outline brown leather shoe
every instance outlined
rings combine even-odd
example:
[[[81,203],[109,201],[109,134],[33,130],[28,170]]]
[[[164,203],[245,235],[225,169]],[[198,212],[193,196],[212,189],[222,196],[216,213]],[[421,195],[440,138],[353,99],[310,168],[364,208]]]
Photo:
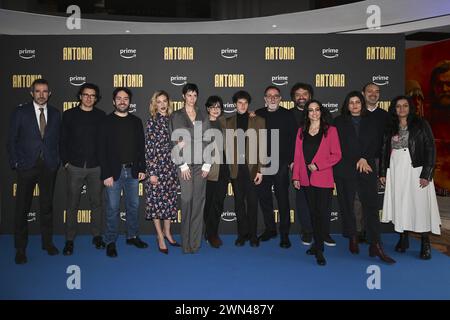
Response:
[[[369,256],[372,257],[378,256],[381,260],[389,264],[393,264],[397,262],[396,261],[387,255],[384,251],[380,243],[376,243],[374,244],[370,244],[369,249]]]
[[[358,240],[356,236],[353,236],[349,238],[349,249],[352,254],[359,254],[359,249]]]
[[[219,236],[208,236],[207,240],[208,242],[211,246],[211,247],[215,248],[219,248],[221,246],[221,242],[219,238],[217,237]]]

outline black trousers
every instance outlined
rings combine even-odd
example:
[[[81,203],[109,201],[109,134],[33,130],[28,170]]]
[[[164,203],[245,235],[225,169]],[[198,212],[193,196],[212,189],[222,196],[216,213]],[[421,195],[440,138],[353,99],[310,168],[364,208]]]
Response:
[[[77,233],[77,229],[78,225],[77,220],[77,216],[83,184],[86,184],[87,188],[87,193],[91,209],[91,220],[90,222],[91,232],[93,236],[100,236],[102,229],[102,217],[103,213],[102,206],[102,199],[103,183],[100,177],[100,167],[88,168],[81,168],[68,164],[66,170],[67,174],[68,196],[68,205],[66,217],[66,240],[73,241]]]
[[[310,212],[313,231],[314,243],[313,245],[316,250],[324,251],[324,238],[329,234],[330,216],[330,205],[332,197],[332,188],[322,188],[311,186],[308,187],[303,187],[305,191]]]
[[[234,194],[235,204],[235,208],[237,220],[238,236],[249,239],[257,237],[257,212],[258,205],[257,188],[253,181],[250,177],[247,165],[239,165],[238,175],[236,179],[232,179],[232,183]]]
[[[358,191],[359,198],[362,205],[362,209],[367,238],[370,243],[376,243],[380,242],[380,225],[378,205],[378,200],[377,177],[374,172],[368,174],[362,173],[357,173],[356,179],[352,178],[348,179],[340,177],[335,177],[339,206],[343,224],[343,237],[351,237],[356,236],[357,232],[356,225],[356,219],[354,209],[355,192]]]
[[[311,215],[307,201],[305,191],[303,187],[299,190],[295,189],[295,197],[297,216],[299,218],[301,229],[301,233],[303,234],[308,233],[312,233],[313,231],[311,219]]]
[[[15,222],[15,249],[26,249],[28,242],[28,214],[31,207],[35,185],[38,184],[39,188],[39,200],[40,208],[39,217],[42,239],[42,246],[44,247],[52,243],[53,227],[53,197],[56,174],[57,170],[47,168],[42,160],[38,160],[34,168],[23,170],[17,169],[17,186],[16,199]]]
[[[229,179],[229,172],[228,167],[225,163],[220,166],[218,181],[207,181],[206,190],[206,195],[204,213],[205,228],[206,236],[217,236],[218,232],[220,219],[223,212],[224,205],[224,201],[226,196]]]
[[[257,186],[258,196],[259,202],[263,213],[265,228],[268,231],[272,231],[276,232],[276,226],[274,218],[274,211],[272,189],[272,185],[274,188],[275,195],[278,205],[278,211],[280,219],[280,223],[279,230],[280,234],[289,234],[290,226],[290,217],[289,194],[289,169],[287,165],[281,165],[276,175],[264,175],[261,184]]]

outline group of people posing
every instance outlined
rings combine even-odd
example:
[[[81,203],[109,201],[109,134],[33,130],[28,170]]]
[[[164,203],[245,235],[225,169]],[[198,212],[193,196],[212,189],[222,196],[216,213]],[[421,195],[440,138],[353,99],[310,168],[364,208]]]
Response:
[[[236,246],[244,246],[247,241],[253,247],[280,235],[280,247],[289,248],[290,215],[289,188],[292,183],[296,191],[296,209],[301,225],[302,243],[311,247],[305,253],[315,256],[317,264],[325,265],[324,247],[337,245],[330,235],[330,222],[332,191],[336,185],[343,235],[348,241],[351,254],[360,253],[354,203],[356,193],[361,203],[370,255],[390,264],[396,263],[384,250],[381,239],[381,222],[392,222],[400,236],[395,251],[404,252],[409,248],[408,231],[421,233],[421,259],[431,259],[429,233],[440,234],[440,221],[433,181],[436,152],[430,125],[416,113],[414,104],[408,96],[399,96],[393,99],[387,112],[377,106],[380,95],[378,84],[370,83],[346,96],[338,117],[334,119],[322,103],[313,97],[313,89],[309,84],[297,83],[291,88],[291,98],[295,106],[290,110],[280,107],[281,93],[277,86],[268,86],[264,92],[265,107],[252,111],[248,109],[253,99],[247,91],[237,91],[232,98],[237,112],[228,118],[223,116],[223,100],[218,96],[207,97],[204,110],[197,105],[199,88],[190,82],[181,89],[185,107],[173,112],[170,96],[164,91],[156,91],[151,98],[147,125],[129,111],[132,95],[131,90],[124,87],[116,88],[112,93],[113,112],[107,115],[95,105],[101,100],[99,87],[91,83],[82,84],[77,94],[78,106],[62,113],[47,103],[51,94],[47,80],[37,78],[31,86],[32,102],[17,107],[11,117],[8,141],[9,164],[17,173],[17,201],[15,213],[15,263],[27,263],[26,251],[28,236],[27,216],[30,209],[35,185],[39,184],[40,218],[43,248],[50,256],[60,253],[53,242],[53,197],[56,175],[60,163],[66,172],[68,190],[64,255],[73,255],[77,229],[77,216],[82,188],[86,185],[91,214],[92,243],[98,249],[106,248],[107,257],[116,257],[121,198],[123,194],[126,211],[126,244],[145,249],[149,245],[140,239],[138,227],[139,181],[143,181],[145,192],[145,218],[154,222],[158,250],[167,255],[170,247],[180,247],[184,253],[197,253],[204,237],[213,248],[220,248],[219,226],[228,184],[232,183],[237,223]],[[176,219],[181,208],[181,243],[176,242],[171,232],[171,222]],[[378,183],[385,185],[382,216],[378,211]],[[258,204],[262,210],[265,228],[263,234],[257,235]],[[274,216],[273,191],[278,205],[279,225],[278,231]],[[106,229],[103,233],[103,206],[106,213]]]

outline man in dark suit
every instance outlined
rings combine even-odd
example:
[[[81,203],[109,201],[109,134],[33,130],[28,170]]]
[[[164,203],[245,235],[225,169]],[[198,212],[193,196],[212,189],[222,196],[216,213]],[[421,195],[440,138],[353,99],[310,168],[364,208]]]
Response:
[[[265,154],[265,146],[260,139],[260,130],[265,129],[265,119],[258,116],[249,117],[248,108],[251,101],[251,97],[247,91],[237,91],[233,97],[233,102],[236,106],[237,114],[226,119],[226,127],[227,131],[226,140],[226,153],[227,161],[230,165],[230,176],[232,183],[234,194],[238,233],[238,237],[235,242],[235,246],[243,246],[248,239],[252,247],[259,247],[259,242],[257,235],[257,222],[258,204],[257,191],[256,187],[262,182],[263,177],[261,171],[262,167],[261,154]],[[228,132],[234,132],[233,137],[228,137]],[[242,137],[236,131],[240,129]],[[241,140],[245,136],[245,142]],[[252,135],[255,140],[251,140]]]
[[[39,186],[40,196],[40,220],[42,239],[42,249],[47,251],[49,255],[57,255],[59,252],[52,242],[53,226],[53,197],[55,178],[60,161],[59,156],[59,146],[61,115],[57,109],[47,104],[51,93],[47,81],[43,79],[36,79],[31,86],[31,94],[33,101],[27,104],[18,106],[11,116],[7,148],[11,168],[17,172],[17,189],[15,219],[15,243],[16,253],[15,260],[16,264],[23,264],[27,262],[26,251],[28,236],[27,216],[31,206],[33,194],[36,182]]]

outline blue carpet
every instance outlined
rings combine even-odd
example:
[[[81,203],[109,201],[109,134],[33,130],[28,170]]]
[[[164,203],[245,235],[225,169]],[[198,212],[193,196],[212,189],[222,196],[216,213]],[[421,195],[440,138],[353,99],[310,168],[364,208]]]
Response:
[[[347,248],[347,240],[338,235],[334,236],[338,246],[331,248],[326,247],[325,255],[328,263],[325,267],[317,266],[314,257],[305,254],[307,247],[301,245],[298,236],[290,236],[293,246],[289,249],[280,249],[278,239],[262,243],[259,248],[234,246],[235,235],[221,236],[225,244],[219,249],[214,249],[205,243],[197,254],[184,255],[179,248],[169,247],[169,255],[159,254],[154,236],[142,236],[143,240],[149,242],[150,248],[138,249],[133,246],[127,246],[123,237],[118,238],[117,246],[119,257],[114,259],[107,257],[104,250],[96,250],[91,244],[91,236],[79,236],[75,242],[74,256],[50,256],[40,249],[40,236],[31,236],[27,252],[28,264],[15,266],[14,259],[13,237],[9,235],[0,236],[0,299],[123,299],[206,300],[213,299],[254,300],[339,299],[450,299],[450,258],[433,249],[433,259],[426,261],[418,259],[420,242],[411,239],[411,247],[406,254],[398,254],[393,249],[398,236],[386,233],[383,237],[386,250],[397,262],[394,266],[385,265],[377,258],[369,258],[367,245],[362,245],[360,254],[352,257]],[[69,275],[66,270],[69,265],[78,265],[81,271],[81,290],[69,290],[65,284]],[[378,265],[381,271],[381,289],[368,290],[367,280],[370,275],[366,271],[369,265]],[[64,244],[63,236],[55,236],[55,243],[61,251]]]

